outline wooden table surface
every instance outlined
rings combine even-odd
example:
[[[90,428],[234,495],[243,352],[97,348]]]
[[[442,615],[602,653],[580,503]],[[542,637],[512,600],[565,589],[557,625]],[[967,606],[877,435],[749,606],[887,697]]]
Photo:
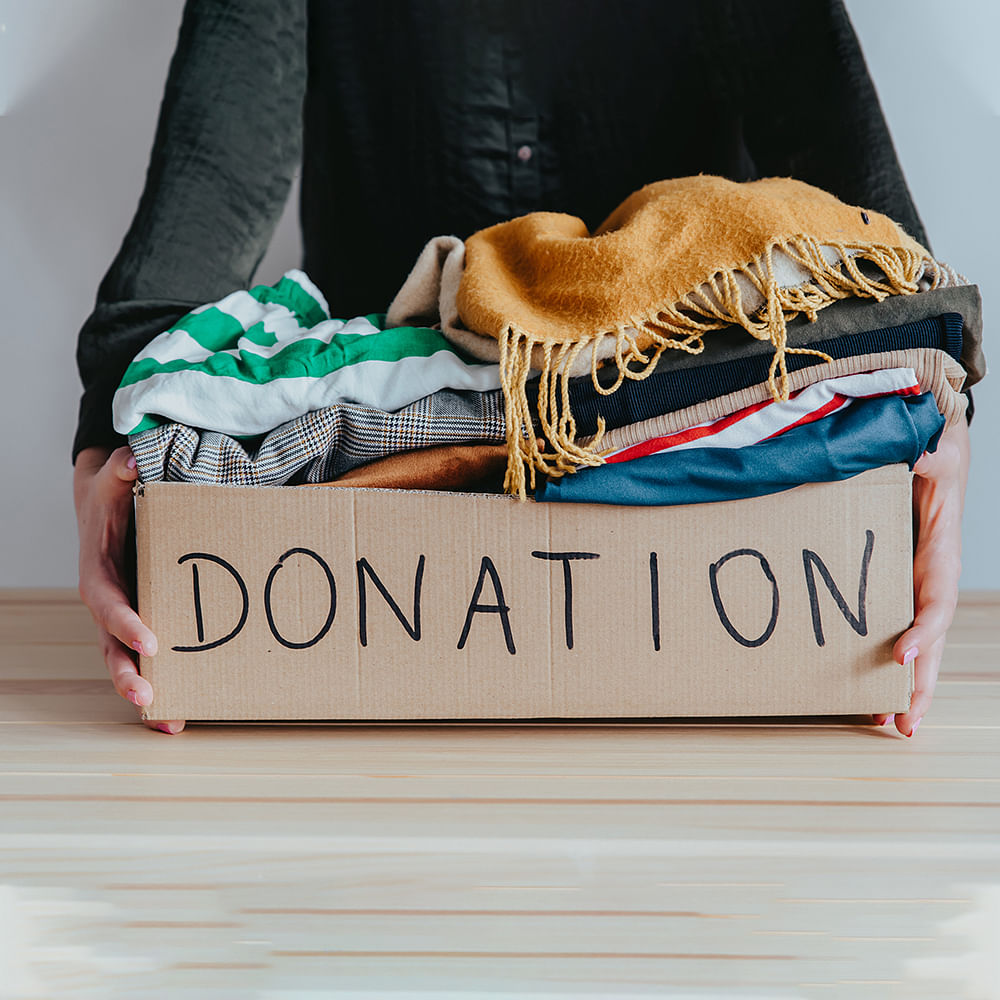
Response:
[[[914,740],[845,718],[648,724],[193,726],[176,738],[144,729],[107,681],[88,614],[71,591],[5,591],[0,603],[0,998],[258,998],[618,997],[1000,997],[1000,594],[966,593],[952,631],[933,708]]]

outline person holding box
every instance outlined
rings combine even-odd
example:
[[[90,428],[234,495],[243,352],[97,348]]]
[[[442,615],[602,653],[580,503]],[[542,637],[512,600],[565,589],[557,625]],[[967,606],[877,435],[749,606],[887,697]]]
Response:
[[[139,707],[151,703],[153,690],[136,669],[135,652],[155,656],[158,640],[131,607],[126,562],[135,460],[111,426],[111,396],[134,353],[191,309],[249,283],[280,215],[293,175],[301,162],[304,267],[340,315],[355,315],[387,303],[428,236],[445,231],[465,236],[501,220],[539,210],[572,212],[596,224],[627,192],[659,178],[711,172],[734,180],[790,175],[889,216],[927,245],[853,30],[840,0],[801,4],[786,0],[761,0],[751,5],[682,2],[489,0],[475,5],[409,0],[405,3],[308,0],[251,0],[237,5],[188,0],[172,61],[145,186],[133,223],[99,290],[95,309],[80,333],[78,357],[84,388],[74,452],[74,488],[80,535],[80,592],[100,628],[104,657],[117,692]],[[960,527],[969,460],[968,430],[951,426],[915,466],[914,624],[894,644],[895,660],[916,666],[911,710],[894,718],[897,731],[911,737],[930,706],[948,627],[954,614],[960,568]],[[156,723],[167,732],[180,732],[184,722]]]

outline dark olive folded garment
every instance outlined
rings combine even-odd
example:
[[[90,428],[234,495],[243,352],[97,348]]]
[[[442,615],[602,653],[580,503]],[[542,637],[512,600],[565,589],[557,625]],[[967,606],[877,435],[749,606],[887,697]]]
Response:
[[[745,330],[726,330],[705,335],[706,350],[696,357],[674,351],[662,358],[653,374],[642,380],[625,380],[614,393],[603,395],[596,391],[588,375],[570,381],[570,407],[575,417],[578,436],[596,433],[598,417],[602,417],[608,430],[681,409],[766,381],[773,351],[771,344],[753,340]],[[837,328],[830,325],[818,328],[833,334],[820,339],[810,335],[820,324],[789,325],[790,346],[808,347],[838,358],[914,348],[941,349],[957,360],[963,355],[967,327],[962,313],[951,312],[883,328],[869,328],[863,332],[850,332],[852,319],[874,316],[873,308],[886,303],[869,305],[866,311],[846,310]],[[815,355],[789,354],[786,359],[789,372],[825,362]],[[613,385],[617,372],[599,371],[599,382],[606,386]],[[846,302],[820,312],[820,317],[842,309]],[[895,300],[916,299],[921,296],[896,296]]]

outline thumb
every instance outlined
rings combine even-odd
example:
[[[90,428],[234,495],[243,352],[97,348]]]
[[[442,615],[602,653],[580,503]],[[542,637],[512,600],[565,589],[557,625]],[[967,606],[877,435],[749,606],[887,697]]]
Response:
[[[138,477],[138,473],[136,459],[128,446],[122,446],[114,451],[109,457],[104,469],[120,484],[128,484],[130,488]]]

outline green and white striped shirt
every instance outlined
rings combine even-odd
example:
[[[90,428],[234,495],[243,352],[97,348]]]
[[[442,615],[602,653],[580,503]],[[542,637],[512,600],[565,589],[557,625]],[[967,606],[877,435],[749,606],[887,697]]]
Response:
[[[391,413],[443,388],[490,391],[500,386],[498,365],[466,357],[437,330],[418,327],[384,328],[384,315],[374,314],[346,320],[332,319],[324,296],[301,270],[291,270],[274,286],[260,285],[195,309],[148,344],[127,368],[113,401],[114,427],[121,434],[137,434],[170,421],[239,437],[264,434],[302,414],[340,403],[355,403]]]

